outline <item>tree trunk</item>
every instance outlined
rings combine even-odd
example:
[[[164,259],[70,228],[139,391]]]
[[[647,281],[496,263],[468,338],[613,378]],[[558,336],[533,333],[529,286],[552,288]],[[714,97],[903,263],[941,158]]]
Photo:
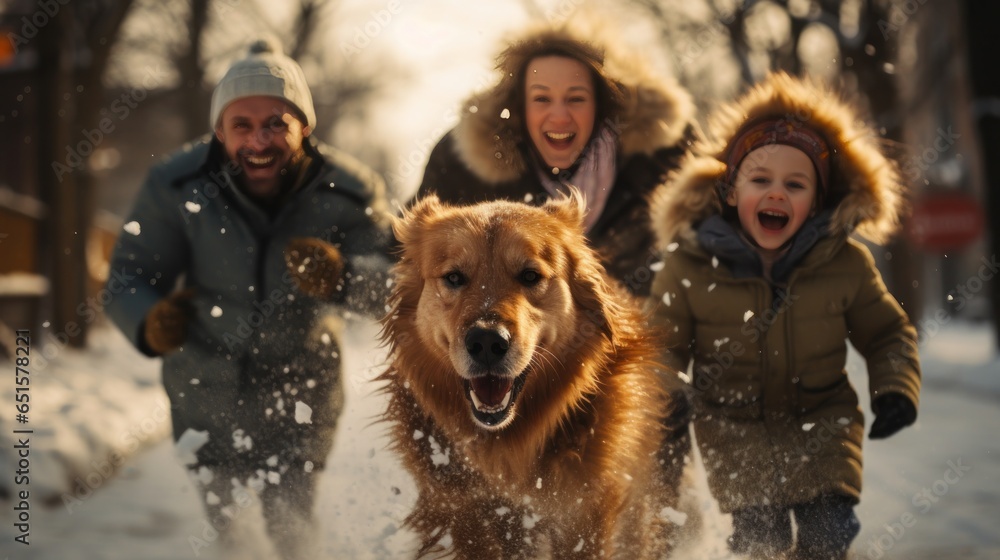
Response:
[[[188,26],[189,36],[187,47],[175,63],[181,79],[180,90],[181,90],[180,101],[185,121],[185,138],[194,139],[210,131],[209,118],[210,98],[204,87],[204,67],[202,60],[203,31],[207,25],[210,0],[191,0]]]
[[[60,350],[68,344],[75,347],[83,346],[85,339],[83,320],[75,313],[76,306],[85,301],[85,230],[80,229],[80,200],[76,183],[77,175],[92,147],[87,141],[71,142],[71,125],[74,121],[74,109],[72,83],[74,7],[72,3],[63,6],[38,33],[38,95],[38,176],[40,196],[48,208],[41,234],[44,251],[48,257],[45,264],[51,283],[52,304],[50,326],[52,335],[48,341],[59,345]]]
[[[841,60],[851,59],[854,63],[843,71],[855,74],[859,91],[864,92],[869,104],[870,112],[876,123],[884,129],[883,136],[890,141],[902,143],[904,118],[899,114],[900,100],[900,91],[895,74],[886,70],[886,65],[895,63],[897,54],[896,37],[887,38],[879,27],[878,22],[888,21],[890,17],[889,9],[874,0],[867,0],[861,19],[861,29],[865,35],[863,40],[855,42],[849,47],[845,41],[840,41],[842,52]],[[915,324],[923,315],[923,289],[918,280],[922,278],[923,262],[921,255],[900,235],[885,247],[892,257],[888,262],[888,288]],[[865,52],[865,47],[874,47],[874,53]]]
[[[995,59],[997,51],[1000,47],[996,26],[1000,19],[1000,7],[997,3],[966,0],[963,5],[967,34],[967,50],[973,93],[979,107],[1000,106],[1000,75],[997,71]],[[986,216],[1000,216],[1000,158],[995,156],[1000,152],[1000,111],[986,110],[979,112],[978,129],[985,175]],[[995,279],[989,283],[992,317],[995,325],[996,345],[1000,349],[1000,279]],[[1000,245],[1000,229],[994,219],[988,220],[988,238],[990,249],[988,253],[995,261]]]
[[[312,39],[316,29],[319,19],[319,12],[326,0],[301,0],[300,6],[300,10],[296,18],[294,29],[294,42],[289,52],[289,57],[300,62],[308,47],[309,43]]]
[[[746,30],[746,11],[754,4],[750,2],[744,6],[736,9],[731,21],[725,22],[729,34],[731,51],[735,60],[739,63],[740,67],[741,79],[745,85],[753,84],[755,81],[749,62],[749,48],[747,47]]]
[[[64,303],[67,307],[62,314],[72,313],[70,320],[78,324],[78,334],[70,336],[70,344],[77,347],[85,345],[90,324],[85,318],[93,316],[80,314],[74,310],[94,294],[88,293],[89,276],[86,249],[96,203],[95,182],[89,163],[90,154],[99,149],[106,135],[113,134],[119,123],[106,111],[102,111],[105,98],[103,79],[111,50],[133,0],[118,0],[101,11],[86,15],[92,20],[77,14],[77,21],[89,31],[86,35],[87,65],[74,68],[74,89],[66,88],[75,104],[67,120],[73,124],[69,128],[69,145],[87,147],[80,150],[81,164],[73,173],[73,195],[61,198],[57,204],[65,207],[60,210],[60,227],[72,227],[72,246],[65,244],[56,258],[65,258],[72,275],[55,281],[76,284],[64,292],[77,295]],[[127,103],[134,103],[145,98],[146,92],[139,93],[133,89]],[[67,41],[73,41],[73,32],[66,32]]]

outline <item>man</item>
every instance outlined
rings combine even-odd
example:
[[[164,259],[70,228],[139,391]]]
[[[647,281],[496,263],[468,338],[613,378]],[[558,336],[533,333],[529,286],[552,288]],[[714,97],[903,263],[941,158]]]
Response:
[[[327,303],[372,317],[383,314],[390,259],[385,255],[391,237],[383,183],[374,172],[312,139],[315,117],[311,95],[300,67],[271,42],[260,40],[251,46],[247,57],[234,63],[213,92],[210,120],[215,134],[187,147],[152,169],[112,256],[112,268],[129,282],[107,307],[107,313],[143,353],[163,357],[163,381],[171,402],[174,437],[202,492],[211,528],[190,540],[194,549],[209,545],[252,500],[248,487],[259,497],[270,536],[282,558],[307,558],[315,537],[311,518],[316,480],[331,449],[336,422],[343,404],[338,342],[340,318],[325,312]]]

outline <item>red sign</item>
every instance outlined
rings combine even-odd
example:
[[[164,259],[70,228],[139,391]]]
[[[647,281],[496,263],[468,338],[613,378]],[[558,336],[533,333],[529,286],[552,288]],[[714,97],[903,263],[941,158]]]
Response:
[[[908,237],[915,246],[924,250],[940,252],[961,249],[974,242],[982,235],[984,220],[982,210],[977,199],[971,195],[959,193],[925,195],[915,203],[912,215],[907,228]]]

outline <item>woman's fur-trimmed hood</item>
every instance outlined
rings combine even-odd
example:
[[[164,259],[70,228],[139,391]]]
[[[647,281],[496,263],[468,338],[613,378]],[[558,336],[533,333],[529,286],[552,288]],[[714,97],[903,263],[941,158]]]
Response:
[[[532,57],[529,49],[525,49],[527,57],[507,59],[506,64],[498,57],[499,82],[486,90],[475,93],[463,103],[460,121],[452,133],[456,152],[463,163],[477,176],[486,182],[494,184],[518,179],[528,170],[528,164],[520,147],[523,135],[523,116],[518,114],[515,107],[508,107],[512,92],[519,82],[509,69],[525,67]],[[640,153],[649,155],[660,149],[673,147],[682,142],[694,120],[694,105],[688,93],[672,79],[654,75],[634,60],[613,55],[610,48],[605,47],[604,72],[624,93],[624,107],[617,119],[609,124],[619,132],[619,147],[624,157]],[[514,45],[532,42],[541,45],[551,42],[573,42],[601,47],[596,41],[586,39],[566,26],[554,28],[545,26],[528,31],[510,44]]]
[[[731,141],[748,125],[767,119],[784,119],[806,125],[825,137],[831,152],[831,176],[826,195],[826,208],[833,209],[829,233],[847,235],[855,232],[876,243],[885,243],[899,227],[905,203],[905,189],[897,163],[883,155],[882,141],[874,129],[859,120],[855,109],[819,84],[774,72],[738,100],[721,108],[712,115],[707,137],[699,141],[668,180],[654,192],[651,204],[651,218],[661,247],[665,247],[706,218],[723,211],[721,194],[731,185],[725,185],[726,163]]]

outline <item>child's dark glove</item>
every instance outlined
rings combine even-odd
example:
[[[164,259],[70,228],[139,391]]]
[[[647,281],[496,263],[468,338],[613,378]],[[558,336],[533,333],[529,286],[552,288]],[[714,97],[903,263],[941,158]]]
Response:
[[[177,349],[182,345],[186,338],[188,325],[194,316],[195,310],[190,301],[195,293],[193,289],[188,289],[170,295],[153,305],[146,316],[143,328],[143,335],[147,347],[157,355],[162,355]]]
[[[872,403],[872,407],[876,414],[876,418],[872,424],[869,436],[870,439],[881,439],[889,437],[905,427],[910,425],[915,421],[917,413],[915,405],[904,395],[897,393],[887,393],[876,398]]]
[[[303,237],[292,239],[285,250],[284,255],[287,268],[294,280],[299,291],[311,297],[327,302],[334,301],[338,295],[345,266],[343,257],[336,247],[318,238]]]

